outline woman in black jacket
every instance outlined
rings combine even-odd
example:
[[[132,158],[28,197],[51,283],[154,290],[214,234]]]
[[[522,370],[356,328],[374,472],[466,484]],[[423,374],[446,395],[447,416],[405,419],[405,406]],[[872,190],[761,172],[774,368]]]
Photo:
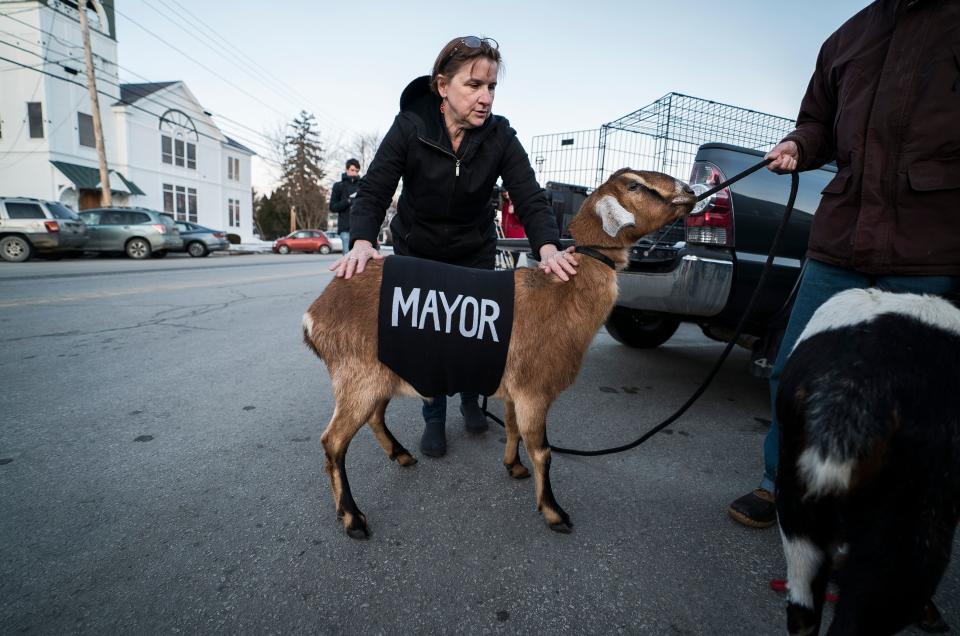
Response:
[[[498,45],[493,39],[471,36],[452,39],[437,56],[431,75],[414,79],[402,93],[399,112],[360,184],[351,213],[351,250],[331,267],[339,278],[362,272],[368,260],[384,258],[375,248],[377,235],[400,178],[403,188],[391,226],[395,253],[469,267],[493,269],[496,251],[495,213],[490,197],[499,177],[511,194],[516,211],[544,271],[555,273],[563,282],[576,272],[576,258],[570,250],[560,251],[557,222],[523,148],[506,118],[491,114],[501,61]],[[426,425],[420,449],[429,456],[444,455],[446,396],[438,396],[422,408]],[[461,394],[461,409],[468,431],[481,433],[488,425],[477,403],[478,395]]]

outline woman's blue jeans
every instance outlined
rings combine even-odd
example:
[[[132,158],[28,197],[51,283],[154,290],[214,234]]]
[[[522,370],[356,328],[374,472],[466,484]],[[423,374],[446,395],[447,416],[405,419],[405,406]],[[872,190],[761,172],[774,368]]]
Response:
[[[787,359],[799,336],[817,309],[835,294],[848,289],[873,287],[889,291],[934,294],[941,295],[960,291],[960,276],[916,276],[892,275],[872,276],[810,260],[806,265],[798,292],[769,381],[772,409],[771,426],[765,438],[763,446],[764,472],[760,487],[774,493],[779,456],[779,432],[776,416],[776,397],[779,380]]]
[[[438,420],[444,422],[446,418],[447,396],[443,395],[433,398],[432,402],[423,401],[422,414],[425,421]],[[460,394],[461,404],[476,403],[479,397],[478,393],[467,393],[465,392]]]

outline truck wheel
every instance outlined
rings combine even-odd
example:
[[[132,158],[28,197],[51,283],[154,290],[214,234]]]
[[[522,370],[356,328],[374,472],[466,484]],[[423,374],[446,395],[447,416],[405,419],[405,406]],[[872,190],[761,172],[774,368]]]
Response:
[[[616,306],[608,318],[605,325],[608,332],[614,339],[621,343],[634,348],[655,348],[669,340],[679,327],[680,322],[677,320],[650,314],[624,307]]]
[[[20,236],[13,235],[4,237],[0,242],[0,256],[4,261],[13,262],[23,262],[30,258],[32,254],[32,246],[29,241]]]

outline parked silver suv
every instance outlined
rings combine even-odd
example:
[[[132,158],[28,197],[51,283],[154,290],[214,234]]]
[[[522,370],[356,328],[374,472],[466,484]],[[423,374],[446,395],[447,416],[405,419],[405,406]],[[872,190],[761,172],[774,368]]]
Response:
[[[23,262],[34,254],[56,256],[64,253],[83,249],[88,240],[86,227],[75,212],[57,202],[20,197],[0,197],[0,258],[5,261],[14,262]]]
[[[85,250],[95,252],[121,252],[134,259],[165,256],[169,250],[181,250],[184,244],[174,221],[169,215],[145,208],[124,208],[114,207],[89,209],[81,212],[80,217],[87,226],[90,238]]]

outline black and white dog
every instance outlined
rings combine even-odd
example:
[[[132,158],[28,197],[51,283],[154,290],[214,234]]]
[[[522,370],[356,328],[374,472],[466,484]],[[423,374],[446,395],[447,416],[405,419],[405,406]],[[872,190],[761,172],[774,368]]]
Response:
[[[891,634],[918,620],[925,603],[932,597],[948,563],[960,506],[960,311],[939,297],[866,290],[848,290],[833,297],[814,314],[788,359],[780,381],[776,407],[781,433],[777,504],[788,574],[788,628],[790,634],[818,634],[830,568],[836,564],[840,595],[829,634]]]

